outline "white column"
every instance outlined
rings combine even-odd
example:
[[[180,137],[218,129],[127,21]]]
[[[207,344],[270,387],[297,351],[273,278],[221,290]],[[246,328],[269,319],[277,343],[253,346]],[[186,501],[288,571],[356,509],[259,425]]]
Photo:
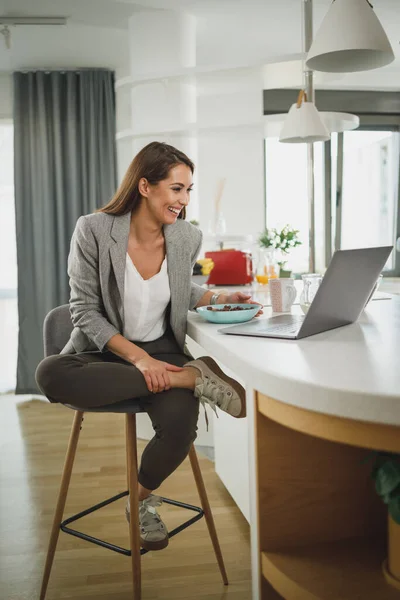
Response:
[[[197,159],[197,139],[196,134],[197,108],[196,104],[197,96],[195,79],[187,70],[196,67],[196,17],[185,13],[172,11],[143,11],[132,16],[129,21],[130,63],[130,70],[132,81],[130,104],[131,110],[132,156],[148,143],[155,140],[171,144],[184,152],[196,163]],[[189,220],[198,216],[197,191],[192,194],[191,204],[187,212]]]
[[[129,20],[129,26],[130,60],[132,77],[145,78],[153,74],[172,74],[183,68],[195,67],[196,61],[196,18],[188,13],[171,11],[149,10],[135,13]]]
[[[117,90],[117,126],[119,132],[124,131],[124,139],[118,139],[119,178],[121,179],[130,163],[139,150],[152,141],[165,142],[174,146],[188,155],[197,164],[197,135],[196,131],[197,111],[196,101],[197,96],[195,79],[189,71],[196,66],[196,18],[190,15],[171,11],[148,11],[136,12],[129,20],[130,81]],[[150,439],[154,434],[148,415],[138,414],[138,438]],[[197,444],[212,446],[212,429],[206,434],[202,416],[199,421]],[[198,218],[198,207],[194,191],[187,214],[187,219]]]
[[[221,201],[221,211],[225,219],[227,235],[255,235],[264,229],[265,200],[264,195],[264,157],[262,71],[257,68],[226,71],[198,78],[199,169],[200,217],[200,227],[206,235],[214,222],[215,200],[219,180],[225,179],[225,185]]]

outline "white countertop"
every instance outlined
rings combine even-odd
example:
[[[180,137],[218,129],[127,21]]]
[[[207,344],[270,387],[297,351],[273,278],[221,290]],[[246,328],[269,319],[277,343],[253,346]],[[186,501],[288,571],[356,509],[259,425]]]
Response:
[[[280,401],[303,408],[326,414],[379,423],[400,425],[400,297],[394,296],[390,299],[370,302],[357,323],[299,340],[285,340],[225,335],[217,332],[221,326],[205,322],[196,312],[188,315],[188,335],[209,353],[232,370],[246,385]],[[291,309],[294,314],[302,314],[299,307],[295,306]],[[269,308],[265,308],[263,318],[271,314]]]

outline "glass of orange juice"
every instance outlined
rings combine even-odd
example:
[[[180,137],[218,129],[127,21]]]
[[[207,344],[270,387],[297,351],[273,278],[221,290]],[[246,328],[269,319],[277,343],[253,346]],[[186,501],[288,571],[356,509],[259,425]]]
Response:
[[[255,278],[258,283],[262,285],[268,284],[269,279],[277,277],[277,265],[274,256],[274,248],[263,248],[259,250],[256,264],[255,273]]]

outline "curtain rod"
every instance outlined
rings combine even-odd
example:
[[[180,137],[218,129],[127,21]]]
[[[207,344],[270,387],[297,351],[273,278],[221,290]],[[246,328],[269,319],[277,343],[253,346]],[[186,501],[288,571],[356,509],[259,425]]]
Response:
[[[12,72],[30,73],[28,72],[43,72],[47,74],[54,72],[63,73],[69,72],[73,72],[78,73],[84,71],[101,71],[114,72],[114,70],[109,68],[103,67],[69,67],[65,68],[65,67],[61,68],[47,67],[41,67],[37,68],[22,68],[16,69]]]

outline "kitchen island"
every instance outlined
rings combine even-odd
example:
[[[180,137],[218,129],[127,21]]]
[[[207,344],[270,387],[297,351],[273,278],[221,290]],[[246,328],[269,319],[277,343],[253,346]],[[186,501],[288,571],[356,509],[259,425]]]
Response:
[[[189,314],[188,336],[233,373],[246,386],[248,417],[240,422],[224,415],[220,420],[229,440],[229,429],[242,428],[230,440],[231,465],[227,459],[216,470],[245,515],[247,497],[252,540],[253,600],[289,599],[326,600],[394,600],[400,597],[400,592],[388,584],[382,572],[382,564],[386,556],[387,511],[374,489],[370,475],[371,465],[364,460],[373,449],[400,452],[400,296],[387,300],[370,302],[357,323],[296,341],[224,335],[218,332],[220,326],[206,323],[196,314]],[[245,439],[248,447],[239,448]],[[300,312],[299,307],[293,307],[293,313]]]

